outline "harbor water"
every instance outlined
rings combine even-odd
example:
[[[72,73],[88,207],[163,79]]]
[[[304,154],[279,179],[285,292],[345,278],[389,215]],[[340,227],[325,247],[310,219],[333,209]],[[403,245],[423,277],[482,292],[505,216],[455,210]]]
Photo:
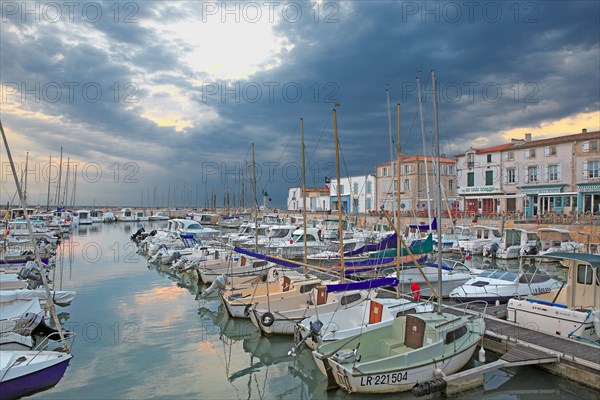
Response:
[[[145,258],[137,254],[137,248],[129,238],[139,227],[154,228],[159,224],[141,223],[96,224],[79,227],[59,246],[55,269],[51,276],[56,286],[64,290],[74,290],[78,292],[71,306],[58,309],[65,328],[77,334],[72,351],[74,357],[63,378],[56,387],[28,397],[34,399],[306,399],[414,398],[411,393],[371,396],[350,395],[340,390],[326,392],[326,380],[316,368],[309,351],[305,350],[294,357],[287,354],[293,345],[291,337],[261,337],[249,320],[233,320],[228,317],[219,299],[195,300],[198,285],[190,279],[183,280],[163,269],[149,267]],[[464,399],[593,399],[599,396],[598,392],[532,367],[523,367],[519,369],[501,370],[486,374],[484,386],[456,397]],[[546,273],[560,273],[560,267],[548,265]],[[438,393],[426,398],[440,398]],[[476,365],[474,359],[468,366]],[[515,263],[508,268],[517,268]]]

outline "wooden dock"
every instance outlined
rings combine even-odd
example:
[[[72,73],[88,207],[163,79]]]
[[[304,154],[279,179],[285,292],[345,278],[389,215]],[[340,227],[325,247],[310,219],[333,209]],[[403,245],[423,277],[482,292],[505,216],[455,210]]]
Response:
[[[526,365],[537,365],[550,372],[580,383],[600,391],[600,347],[575,340],[552,335],[525,328],[511,322],[487,315],[485,316],[486,329],[483,345],[485,349],[502,355],[499,360],[443,378],[446,382],[444,393],[450,395],[465,391],[483,384],[483,374],[499,368],[516,367]],[[449,306],[447,311],[459,314],[465,311]]]

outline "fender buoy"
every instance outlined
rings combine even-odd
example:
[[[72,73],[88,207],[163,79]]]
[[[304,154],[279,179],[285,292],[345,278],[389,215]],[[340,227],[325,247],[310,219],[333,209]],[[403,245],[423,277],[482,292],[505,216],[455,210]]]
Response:
[[[267,327],[271,326],[274,322],[274,317],[272,313],[268,312],[265,312],[261,317],[261,324],[266,327]]]

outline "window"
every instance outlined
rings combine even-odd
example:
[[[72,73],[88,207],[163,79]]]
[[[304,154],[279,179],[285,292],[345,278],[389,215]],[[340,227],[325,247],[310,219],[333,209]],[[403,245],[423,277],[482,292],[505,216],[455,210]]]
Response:
[[[467,167],[469,168],[473,168],[474,166],[474,153],[469,153],[471,154],[467,154]]]
[[[577,283],[582,284],[591,285],[593,281],[593,271],[590,265],[579,264],[577,267]]]
[[[582,151],[585,152],[589,152],[590,150],[590,142],[583,142],[582,145]]]
[[[371,199],[370,197],[366,199],[366,208],[367,210],[371,210]]]
[[[353,191],[356,196],[358,193],[358,183],[355,182],[353,186],[354,186],[354,190]]]
[[[549,157],[547,156],[552,156],[556,155],[556,146],[546,146],[544,149],[544,156]]]
[[[518,183],[517,181],[516,168],[511,168],[507,169],[507,183],[510,184],[514,184]]]
[[[398,181],[396,180],[394,180],[392,185],[393,187],[393,193],[396,193],[397,192],[397,188],[398,184],[397,186]]]
[[[366,186],[366,192],[367,194],[371,194],[372,188],[372,183],[369,181],[367,181]]]
[[[344,185],[340,185],[340,193],[343,194],[344,192]]]
[[[596,178],[600,177],[600,161],[588,161],[587,164],[587,178]],[[584,171],[585,173],[585,168]]]
[[[411,189],[411,180],[409,179],[405,179],[404,181],[403,190],[406,191],[410,191]]]
[[[453,180],[449,180],[448,183],[448,190],[453,190]]]
[[[468,172],[467,175],[467,186],[469,187],[473,187],[474,185],[474,172]]]
[[[528,182],[539,182],[538,169],[538,167],[536,166],[531,166],[527,168],[527,172]]]
[[[493,155],[489,154],[487,156],[487,163],[491,163],[492,161],[492,156]]]
[[[445,344],[450,344],[464,336],[467,332],[467,327],[464,325],[460,327],[451,331],[447,332],[445,338]]]
[[[493,185],[493,171],[489,170],[487,170],[485,176],[485,182],[486,186],[490,186]]]
[[[548,168],[548,177],[549,181],[559,181],[560,179],[560,170],[559,165],[554,164],[556,165],[549,165]]]
[[[597,151],[598,149],[598,143],[595,139],[594,141],[590,141],[590,151]]]
[[[452,165],[448,165],[447,168],[447,174],[449,175],[453,175],[455,174],[454,170],[454,166]]]
[[[340,304],[343,306],[357,301],[361,299],[361,294],[359,293],[355,293],[342,297],[341,301],[340,299]]]
[[[506,160],[514,160],[514,153],[511,151],[504,154],[506,154]]]
[[[382,167],[381,170],[380,176],[384,177],[388,176],[388,167]]]
[[[310,291],[318,286],[317,284],[307,284],[309,285],[304,285],[300,287],[299,292],[302,293],[306,293],[310,292]]]
[[[412,165],[405,165],[403,166],[404,172],[404,174],[408,174],[412,173]]]

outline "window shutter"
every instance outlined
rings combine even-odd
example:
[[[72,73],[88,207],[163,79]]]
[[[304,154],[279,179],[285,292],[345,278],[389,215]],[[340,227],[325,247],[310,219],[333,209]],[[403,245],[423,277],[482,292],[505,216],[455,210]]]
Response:
[[[544,156],[547,157],[548,157],[550,153],[550,149],[547,145],[544,149]]]
[[[588,179],[588,165],[587,161],[585,162],[583,162],[583,179],[586,180]]]
[[[518,184],[519,182],[519,169],[517,168],[515,168],[515,184]]]
[[[508,160],[508,153],[503,153],[503,158],[505,161]]]
[[[524,153],[524,158],[528,159],[530,155],[529,150],[525,150]]]
[[[558,181],[562,181],[562,164],[559,163],[557,166],[557,177]]]
[[[589,142],[583,142],[582,145],[582,151],[585,152],[589,152]]]
[[[549,168],[546,164],[546,166],[544,166],[544,181],[547,182],[549,181]]]
[[[523,182],[525,183],[529,183],[529,171],[527,168],[525,171]]]
[[[503,185],[506,185],[508,182],[508,176],[509,170],[507,169],[504,170],[503,179]]]

